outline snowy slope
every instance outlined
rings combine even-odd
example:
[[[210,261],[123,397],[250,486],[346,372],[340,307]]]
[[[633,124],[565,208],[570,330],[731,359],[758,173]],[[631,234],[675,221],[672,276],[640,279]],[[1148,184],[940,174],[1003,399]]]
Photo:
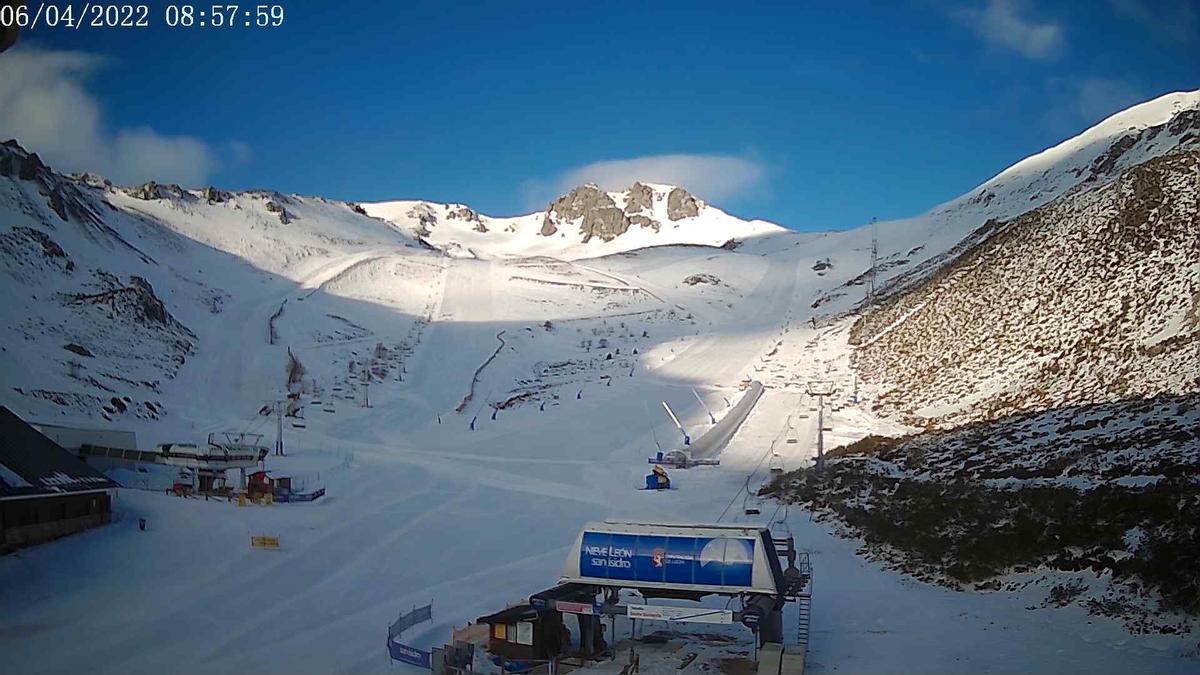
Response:
[[[28,419],[134,429],[143,448],[162,441],[200,441],[209,431],[271,431],[272,420],[257,413],[284,388],[289,350],[305,366],[305,378],[294,390],[305,424],[284,426],[289,456],[267,458],[269,470],[329,494],[313,503],[245,508],[123,489],[114,525],[0,560],[0,654],[23,670],[161,671],[165,664],[187,663],[191,670],[381,671],[388,667],[381,640],[398,609],[433,600],[436,621],[405,636],[418,647],[442,644],[451,628],[555,583],[566,545],[585,521],[609,517],[746,521],[741,509],[766,478],[766,453],[778,450],[789,469],[812,463],[816,430],[803,382],[828,378],[841,388],[826,446],[910,429],[844,399],[854,385],[847,313],[860,304],[869,260],[867,231],[796,234],[759,221],[744,222],[669,186],[643,185],[610,194],[583,185],[534,215],[491,219],[462,206],[409,201],[359,205],[259,191],[227,193],[152,185],[122,190],[93,177],[64,178],[11,147],[0,158],[0,287],[7,293],[0,359],[0,401]],[[1190,636],[1129,635],[1119,622],[1097,619],[1074,607],[1030,612],[1046,595],[1038,585],[990,594],[952,592],[869,562],[807,513],[771,504],[762,513],[813,554],[819,580],[809,664],[811,672],[883,670],[915,672],[1104,670],[1192,672]],[[997,190],[988,203],[955,202],[910,220],[880,224],[881,278],[898,298],[987,236],[969,237],[991,218],[1007,219],[1079,187],[1103,186],[1132,164],[1176,150],[1193,133],[1194,94],[1170,120],[1146,114],[1095,133],[1034,171],[1037,188]],[[663,495],[637,491],[649,454],[681,438],[658,404],[666,400],[694,438],[736,403],[746,377],[763,380],[766,392],[716,467],[674,475],[679,489]],[[1116,147],[1140,123],[1144,128],[1108,170],[1074,173]],[[247,534],[280,534],[284,550],[272,554],[246,548]],[[96,631],[84,608],[106,607],[106,631]]]

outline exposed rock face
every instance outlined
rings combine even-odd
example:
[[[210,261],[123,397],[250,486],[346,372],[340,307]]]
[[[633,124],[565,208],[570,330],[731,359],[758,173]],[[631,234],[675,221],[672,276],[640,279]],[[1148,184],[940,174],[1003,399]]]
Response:
[[[573,221],[584,216],[588,213],[600,208],[615,208],[616,204],[607,193],[594,184],[590,184],[575,188],[550,204],[547,209],[547,213],[555,217],[556,222]]]
[[[430,228],[437,225],[437,218],[436,214],[430,205],[424,203],[420,203],[411,208],[407,213],[407,217],[418,219],[418,225],[416,233],[419,237],[428,237],[431,233]]]
[[[0,176],[35,182],[41,195],[46,198],[48,206],[64,221],[74,218],[83,224],[102,227],[103,221],[89,203],[78,184],[57,174],[41,161],[37,153],[28,153],[14,139],[0,143]]]
[[[3,143],[4,147],[16,151],[0,153],[0,176],[14,177],[20,180],[32,180],[42,171],[48,169],[35,152],[26,154],[15,140],[10,140]]]
[[[72,296],[71,303],[78,304],[107,305],[114,313],[131,317],[141,324],[155,323],[168,328],[190,332],[169,313],[164,304],[155,294],[152,285],[140,276],[130,276],[128,285],[121,286],[113,275],[103,274],[100,279],[110,289],[94,294],[83,294]]]
[[[465,206],[460,207],[450,210],[447,215],[448,219],[454,220],[456,219],[474,223],[473,230],[480,233],[487,233],[489,230],[483,222],[478,213]]]
[[[690,286],[694,286],[700,284],[714,285],[715,286],[721,284],[721,280],[713,274],[705,273],[699,273],[684,278],[683,283]]]
[[[682,188],[676,187],[668,194],[667,203],[667,215],[670,220],[675,221],[685,218],[698,216],[700,206],[698,201],[688,192]]]
[[[583,242],[588,242],[595,235],[606,241],[610,241],[629,229],[630,220],[621,210],[614,207],[603,207],[590,211],[584,216],[581,228],[583,235]]]
[[[631,225],[636,225],[643,228],[652,227],[656,233],[660,230],[660,224],[659,222],[641,214],[633,214],[628,217]]]
[[[208,186],[203,189],[202,194],[202,198],[209,204],[221,203],[229,200],[231,197],[230,193],[219,190],[212,186]]]
[[[64,345],[64,349],[72,352],[78,355],[91,358],[95,356],[84,346],[74,343],[69,343]]]
[[[283,205],[274,201],[268,201],[266,204],[267,211],[277,214],[281,223],[282,224],[286,225],[291,222],[291,218]]]
[[[635,182],[630,188],[626,196],[624,213],[633,214],[642,211],[647,211],[652,210],[654,194],[652,188],[639,182]]]
[[[131,188],[127,191],[130,196],[142,200],[151,200],[159,198],[159,185],[154,181],[150,181],[142,185]]]
[[[557,233],[557,226],[563,223],[580,220],[580,230],[585,243],[596,237],[606,241],[610,241],[628,230],[631,221],[608,194],[597,186],[591,184],[578,187],[554,201],[548,206],[540,233],[545,237]]]

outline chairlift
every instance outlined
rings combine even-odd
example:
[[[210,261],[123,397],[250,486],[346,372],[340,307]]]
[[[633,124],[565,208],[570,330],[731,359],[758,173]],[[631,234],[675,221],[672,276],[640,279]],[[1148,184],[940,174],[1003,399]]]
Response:
[[[789,444],[796,444],[799,442],[797,437],[789,437],[786,442]]]
[[[760,515],[761,511],[757,499],[752,505],[749,501],[752,495],[748,493],[743,500],[743,510],[745,515]]]
[[[784,466],[782,458],[778,453],[774,453],[771,458],[768,465],[770,474],[782,474],[784,471]]]
[[[291,424],[292,428],[302,429],[306,429],[306,423],[302,420],[294,420]]]

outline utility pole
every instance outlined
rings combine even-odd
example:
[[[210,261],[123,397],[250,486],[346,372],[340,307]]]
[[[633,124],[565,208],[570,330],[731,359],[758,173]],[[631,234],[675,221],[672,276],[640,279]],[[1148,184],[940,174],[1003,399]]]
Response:
[[[871,223],[871,234],[870,265],[868,277],[868,293],[867,297],[868,303],[873,303],[876,289],[876,271],[878,250],[877,231],[877,219],[872,216]]]

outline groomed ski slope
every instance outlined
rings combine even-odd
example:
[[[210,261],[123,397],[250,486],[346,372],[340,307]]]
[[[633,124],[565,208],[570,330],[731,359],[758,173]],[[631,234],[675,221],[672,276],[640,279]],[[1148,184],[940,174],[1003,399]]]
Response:
[[[766,261],[754,254],[727,254],[711,264],[725,277],[750,280],[737,306],[696,315],[691,332],[656,335],[631,375],[585,384],[578,399],[573,388],[542,412],[532,405],[501,411],[494,422],[481,413],[476,432],[467,429],[470,414],[453,414],[475,368],[495,350],[498,330],[519,333],[531,320],[526,307],[497,292],[480,292],[498,272],[496,263],[430,258],[440,271],[426,287],[434,320],[410,359],[407,379],[371,387],[371,409],[341,403],[332,415],[310,410],[306,431],[288,430],[289,457],[269,460],[271,470],[325,485],[329,494],[315,503],[242,508],[223,502],[180,499],[146,491],[121,490],[113,525],[0,559],[0,648],[7,666],[21,672],[160,672],[166,667],[195,672],[379,672],[392,669],[383,650],[387,625],[401,608],[433,601],[435,621],[406,634],[406,641],[425,648],[446,640],[450,628],[555,584],[569,542],[584,522],[609,517],[741,521],[745,490],[765,479],[764,455],[774,444],[791,467],[812,457],[815,418],[793,416],[803,400],[796,390],[770,386],[717,467],[673,472],[676,490],[661,494],[637,490],[654,447],[649,425],[665,445],[679,436],[656,406],[666,399],[698,438],[708,421],[690,392],[697,386],[710,409],[723,411],[725,397],[736,399],[736,381],[756,371],[809,376],[817,356],[804,349],[815,332],[803,326],[815,279],[798,273],[798,253]],[[1178,639],[1129,636],[1074,609],[1029,611],[1030,597],[947,591],[882,569],[857,557],[854,542],[836,538],[801,512],[778,513],[767,507],[760,518],[781,520],[811,554],[817,575],[809,672],[952,672],[1191,671],[1195,661],[1181,658]],[[245,406],[261,398],[254,383],[279,370],[278,351],[250,348],[203,351],[176,387],[176,408],[191,410],[197,428],[220,428],[245,417]],[[643,283],[667,304],[687,299],[671,280],[678,253],[667,249],[588,264],[628,283]],[[373,256],[390,255],[378,250],[322,267],[289,286],[280,281],[232,310],[245,313],[246,333],[229,337],[253,346],[262,314]],[[512,347],[480,381],[485,390],[538,356]],[[574,347],[579,338],[564,325],[536,336],[540,350]],[[281,552],[250,551],[249,534],[279,535]],[[321,291],[290,303],[317,313],[319,302],[347,301]],[[231,394],[187,399],[188,391],[232,381]],[[852,408],[836,425],[839,433],[856,433]],[[844,354],[819,354],[822,363],[835,364]],[[791,425],[799,443],[782,442]],[[141,533],[134,523],[144,516],[150,525]],[[782,338],[773,357],[763,356]]]

